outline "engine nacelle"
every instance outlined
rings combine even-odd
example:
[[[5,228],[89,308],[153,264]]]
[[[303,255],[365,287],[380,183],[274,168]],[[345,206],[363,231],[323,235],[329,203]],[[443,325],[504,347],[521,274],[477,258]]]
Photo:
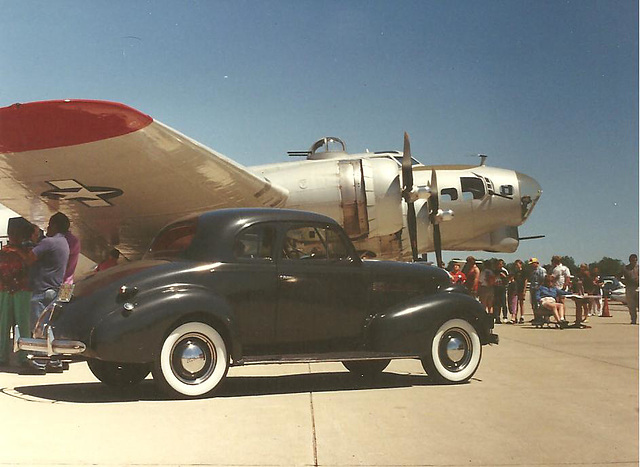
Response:
[[[516,251],[519,244],[519,236],[517,227],[509,226],[505,226],[488,233],[466,242],[465,244],[469,246],[469,250],[482,250],[492,252],[512,253]]]
[[[305,209],[330,216],[342,225],[350,238],[357,239],[395,234],[403,228],[401,187],[399,177],[399,166],[395,161],[384,158],[346,158],[340,159],[309,161],[295,168],[291,166],[285,171],[287,179],[279,178],[279,171],[264,167],[262,174],[272,182],[289,189],[290,196],[284,207],[294,209]]]

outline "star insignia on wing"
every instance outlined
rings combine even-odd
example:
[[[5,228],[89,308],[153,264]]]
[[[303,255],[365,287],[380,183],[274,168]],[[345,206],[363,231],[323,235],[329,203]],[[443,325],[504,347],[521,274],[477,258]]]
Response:
[[[47,181],[54,189],[43,192],[41,196],[52,199],[59,200],[77,201],[88,207],[107,207],[113,205],[108,200],[123,194],[122,190],[116,188],[97,186],[86,186],[75,180],[59,180],[55,181]]]

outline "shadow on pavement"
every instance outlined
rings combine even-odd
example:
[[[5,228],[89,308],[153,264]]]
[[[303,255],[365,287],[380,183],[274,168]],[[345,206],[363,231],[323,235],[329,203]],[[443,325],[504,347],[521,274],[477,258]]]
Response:
[[[237,397],[303,393],[397,388],[417,386],[438,386],[425,375],[416,375],[389,373],[384,373],[372,379],[360,378],[346,372],[327,373],[286,375],[278,376],[248,376],[228,377],[211,397]],[[81,383],[49,384],[15,387],[11,395],[6,389],[2,392],[15,397],[28,396],[46,400],[79,403],[99,403],[171,400],[157,390],[152,380],[148,379],[131,388],[121,389],[112,388],[99,382]]]

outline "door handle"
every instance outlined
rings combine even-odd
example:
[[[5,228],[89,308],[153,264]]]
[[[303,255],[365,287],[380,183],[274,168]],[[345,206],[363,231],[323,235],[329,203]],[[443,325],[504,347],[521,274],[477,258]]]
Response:
[[[280,280],[284,282],[296,282],[297,280],[295,276],[284,274],[280,274],[279,277]]]

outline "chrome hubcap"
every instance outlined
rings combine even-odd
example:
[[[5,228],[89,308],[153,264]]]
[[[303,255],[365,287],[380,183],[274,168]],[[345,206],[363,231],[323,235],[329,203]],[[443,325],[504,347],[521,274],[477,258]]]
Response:
[[[470,337],[467,332],[459,328],[453,328],[448,330],[442,336],[439,347],[439,356],[442,363],[448,371],[457,372],[462,371],[470,362],[472,354],[472,345]]]
[[[464,357],[466,349],[462,340],[456,337],[451,337],[446,345],[446,349],[447,355],[450,360],[454,362],[458,362]]]
[[[197,333],[189,333],[177,340],[172,349],[171,354],[171,368],[174,374],[181,382],[191,385],[196,385],[201,383],[210,377],[215,367],[216,361],[216,353],[215,348],[212,342],[207,336]]]
[[[194,374],[202,370],[206,364],[206,356],[204,351],[197,345],[190,341],[189,340],[182,350],[181,360],[181,364],[184,369],[190,373]]]

